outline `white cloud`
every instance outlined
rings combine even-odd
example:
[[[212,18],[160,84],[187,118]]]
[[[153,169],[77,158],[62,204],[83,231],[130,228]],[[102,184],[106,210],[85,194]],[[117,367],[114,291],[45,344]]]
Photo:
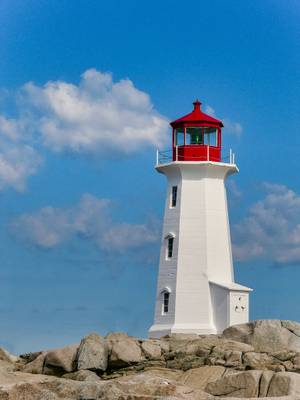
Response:
[[[111,158],[117,155],[128,155],[150,146],[155,147],[163,146],[167,138],[168,126],[168,121],[153,108],[149,95],[135,87],[132,81],[125,79],[114,82],[110,73],[103,73],[92,68],[83,73],[78,85],[62,81],[48,81],[43,87],[30,82],[24,85],[18,92],[15,98],[17,118],[13,119],[0,114],[0,190],[9,187],[19,190],[24,190],[28,177],[38,172],[42,159],[39,154],[41,146],[45,146],[52,151],[96,154],[104,158]]]
[[[211,106],[207,104],[206,106],[205,104],[204,112],[209,115],[216,118],[216,116],[215,109],[211,107]]]
[[[0,116],[0,190],[11,187],[19,191],[24,190],[27,178],[36,173],[41,163],[41,158],[35,149],[24,141],[22,134],[23,126],[21,122],[13,119],[8,119],[1,115]]]
[[[100,236],[98,242],[101,247],[107,250],[125,250],[129,248],[133,248],[150,243],[155,242],[158,238],[158,234],[157,229],[153,229],[155,227],[144,224],[139,224],[131,225],[126,223],[122,223],[108,228],[105,232],[105,234]]]
[[[279,263],[293,263],[300,262],[300,196],[286,186],[282,185],[266,183],[264,186],[267,193],[264,199],[255,203],[249,210],[248,216],[243,219],[240,223],[233,226],[234,255],[236,260],[245,261],[253,259],[267,260]]]
[[[24,191],[26,182],[28,176],[35,175],[41,163],[41,159],[35,150],[31,147],[26,145],[12,146],[6,146],[0,143],[0,190],[8,187],[12,187],[18,191]]]
[[[9,119],[1,115],[0,116],[0,135],[12,141],[18,141],[20,138],[20,131],[22,127],[20,125],[17,121],[13,119]]]
[[[227,133],[232,134],[236,136],[240,136],[242,134],[243,130],[241,123],[234,121],[226,117],[222,118],[220,118],[222,121],[224,125],[224,131]],[[206,105],[204,111],[206,113],[213,117],[217,118],[215,110],[209,105]]]
[[[233,134],[234,135],[239,136],[242,134],[243,130],[241,123],[233,121],[228,118],[223,118],[222,123],[223,121],[224,127],[224,128],[229,134]]]
[[[230,180],[226,182],[226,185],[229,195],[232,197],[230,198],[239,199],[242,197],[242,193],[240,189],[234,180]]]
[[[167,119],[154,110],[148,94],[137,89],[129,78],[114,83],[110,73],[103,73],[94,69],[90,69],[84,72],[78,85],[61,81],[47,82],[44,86],[40,87],[32,83],[26,84],[23,88],[22,104],[26,107],[31,107],[31,116],[36,130],[41,134],[44,145],[56,152],[64,151],[98,153],[108,157],[117,154],[129,154],[135,152],[144,147],[151,146],[159,147],[164,144],[168,127]]]
[[[24,214],[15,219],[11,225],[12,232],[19,238],[42,248],[52,248],[65,242],[76,236],[85,239],[90,240],[95,243],[103,250],[108,252],[113,251],[121,253],[126,250],[140,247],[155,242],[158,238],[157,228],[151,226],[151,224],[137,224],[117,223],[113,221],[110,211],[112,205],[110,200],[106,199],[97,198],[89,194],[85,194],[81,198],[78,204],[69,208],[56,208],[49,206],[41,209],[34,213],[28,214]]]

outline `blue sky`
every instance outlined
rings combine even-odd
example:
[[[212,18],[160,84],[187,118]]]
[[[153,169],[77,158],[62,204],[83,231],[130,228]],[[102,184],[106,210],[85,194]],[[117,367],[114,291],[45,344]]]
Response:
[[[251,300],[251,318],[276,318],[300,320],[298,283],[300,276],[300,159],[299,155],[300,45],[300,6],[297,0],[209,1],[128,1],[2,0],[0,4],[0,298],[0,344],[15,352],[35,350],[79,341],[82,336],[94,330],[104,334],[111,330],[120,330],[144,337],[153,317],[160,232],[165,193],[165,180],[153,170],[156,147],[169,148],[168,122],[189,112],[194,99],[199,97],[205,108],[224,121],[224,148],[233,147],[241,173],[230,178],[228,186],[233,241],[235,249],[235,272],[237,282],[254,288]]]

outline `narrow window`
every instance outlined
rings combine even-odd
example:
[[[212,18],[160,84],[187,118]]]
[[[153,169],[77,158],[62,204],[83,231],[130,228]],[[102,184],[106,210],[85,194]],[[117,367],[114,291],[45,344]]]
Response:
[[[173,254],[173,249],[174,239],[173,237],[169,237],[168,240],[167,254],[167,258],[169,259],[172,258]]]
[[[169,298],[170,294],[168,292],[164,292],[163,295],[163,314],[164,314],[168,313],[169,309]]]
[[[172,186],[172,194],[171,203],[171,207],[176,207],[177,199],[177,186]]]

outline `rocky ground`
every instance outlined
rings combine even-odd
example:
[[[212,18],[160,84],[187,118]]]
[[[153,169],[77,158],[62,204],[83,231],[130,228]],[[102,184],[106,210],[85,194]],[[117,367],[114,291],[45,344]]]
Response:
[[[114,400],[194,399],[199,400],[214,399],[255,398],[300,400],[300,324],[291,321],[261,320],[227,328],[222,335],[174,335],[157,340],[131,338],[123,333],[110,333],[105,338],[94,332],[82,339],[80,343],[57,349],[14,356],[0,348],[0,400],[95,400],[99,399]]]

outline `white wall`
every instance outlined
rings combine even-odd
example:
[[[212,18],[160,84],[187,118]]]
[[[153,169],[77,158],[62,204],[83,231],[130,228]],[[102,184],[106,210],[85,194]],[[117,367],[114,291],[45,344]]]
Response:
[[[158,171],[167,176],[168,183],[162,239],[154,325],[149,329],[152,337],[172,332],[217,333],[224,324],[222,312],[215,315],[213,311],[214,304],[221,308],[221,290],[217,290],[218,294],[212,299],[209,281],[224,282],[234,282],[226,192],[224,181],[227,176],[238,171],[235,165],[207,162],[172,162],[172,163],[156,167]],[[170,312],[166,315],[162,315],[162,300],[161,291],[167,286],[171,289],[170,300]],[[166,260],[166,242],[165,237],[171,232],[175,234],[173,256],[171,260]],[[170,198],[172,186],[178,185],[177,204],[175,208],[170,208]],[[229,308],[226,312],[227,324],[229,319]]]
[[[244,292],[240,292],[234,291],[230,293],[230,318],[229,323],[230,327],[231,325],[240,324],[248,322],[249,318],[249,294]]]
[[[150,329],[152,337],[159,336],[169,333],[172,326],[174,325],[175,317],[176,286],[177,276],[178,246],[178,238],[180,218],[181,198],[181,175],[178,169],[170,168],[167,176],[168,180],[165,205],[164,219],[161,242],[159,269],[156,297],[154,324]],[[167,241],[166,236],[171,232],[175,234],[173,250],[173,256],[171,260],[166,260],[166,251]],[[170,289],[169,306],[169,312],[163,316],[162,312],[162,301],[163,299],[162,292],[166,286]],[[176,207],[170,208],[171,202],[172,186],[177,186],[177,202]]]
[[[212,300],[213,310],[214,322],[217,332],[221,332],[229,326],[229,299],[230,295],[228,289],[211,283],[210,285]]]

